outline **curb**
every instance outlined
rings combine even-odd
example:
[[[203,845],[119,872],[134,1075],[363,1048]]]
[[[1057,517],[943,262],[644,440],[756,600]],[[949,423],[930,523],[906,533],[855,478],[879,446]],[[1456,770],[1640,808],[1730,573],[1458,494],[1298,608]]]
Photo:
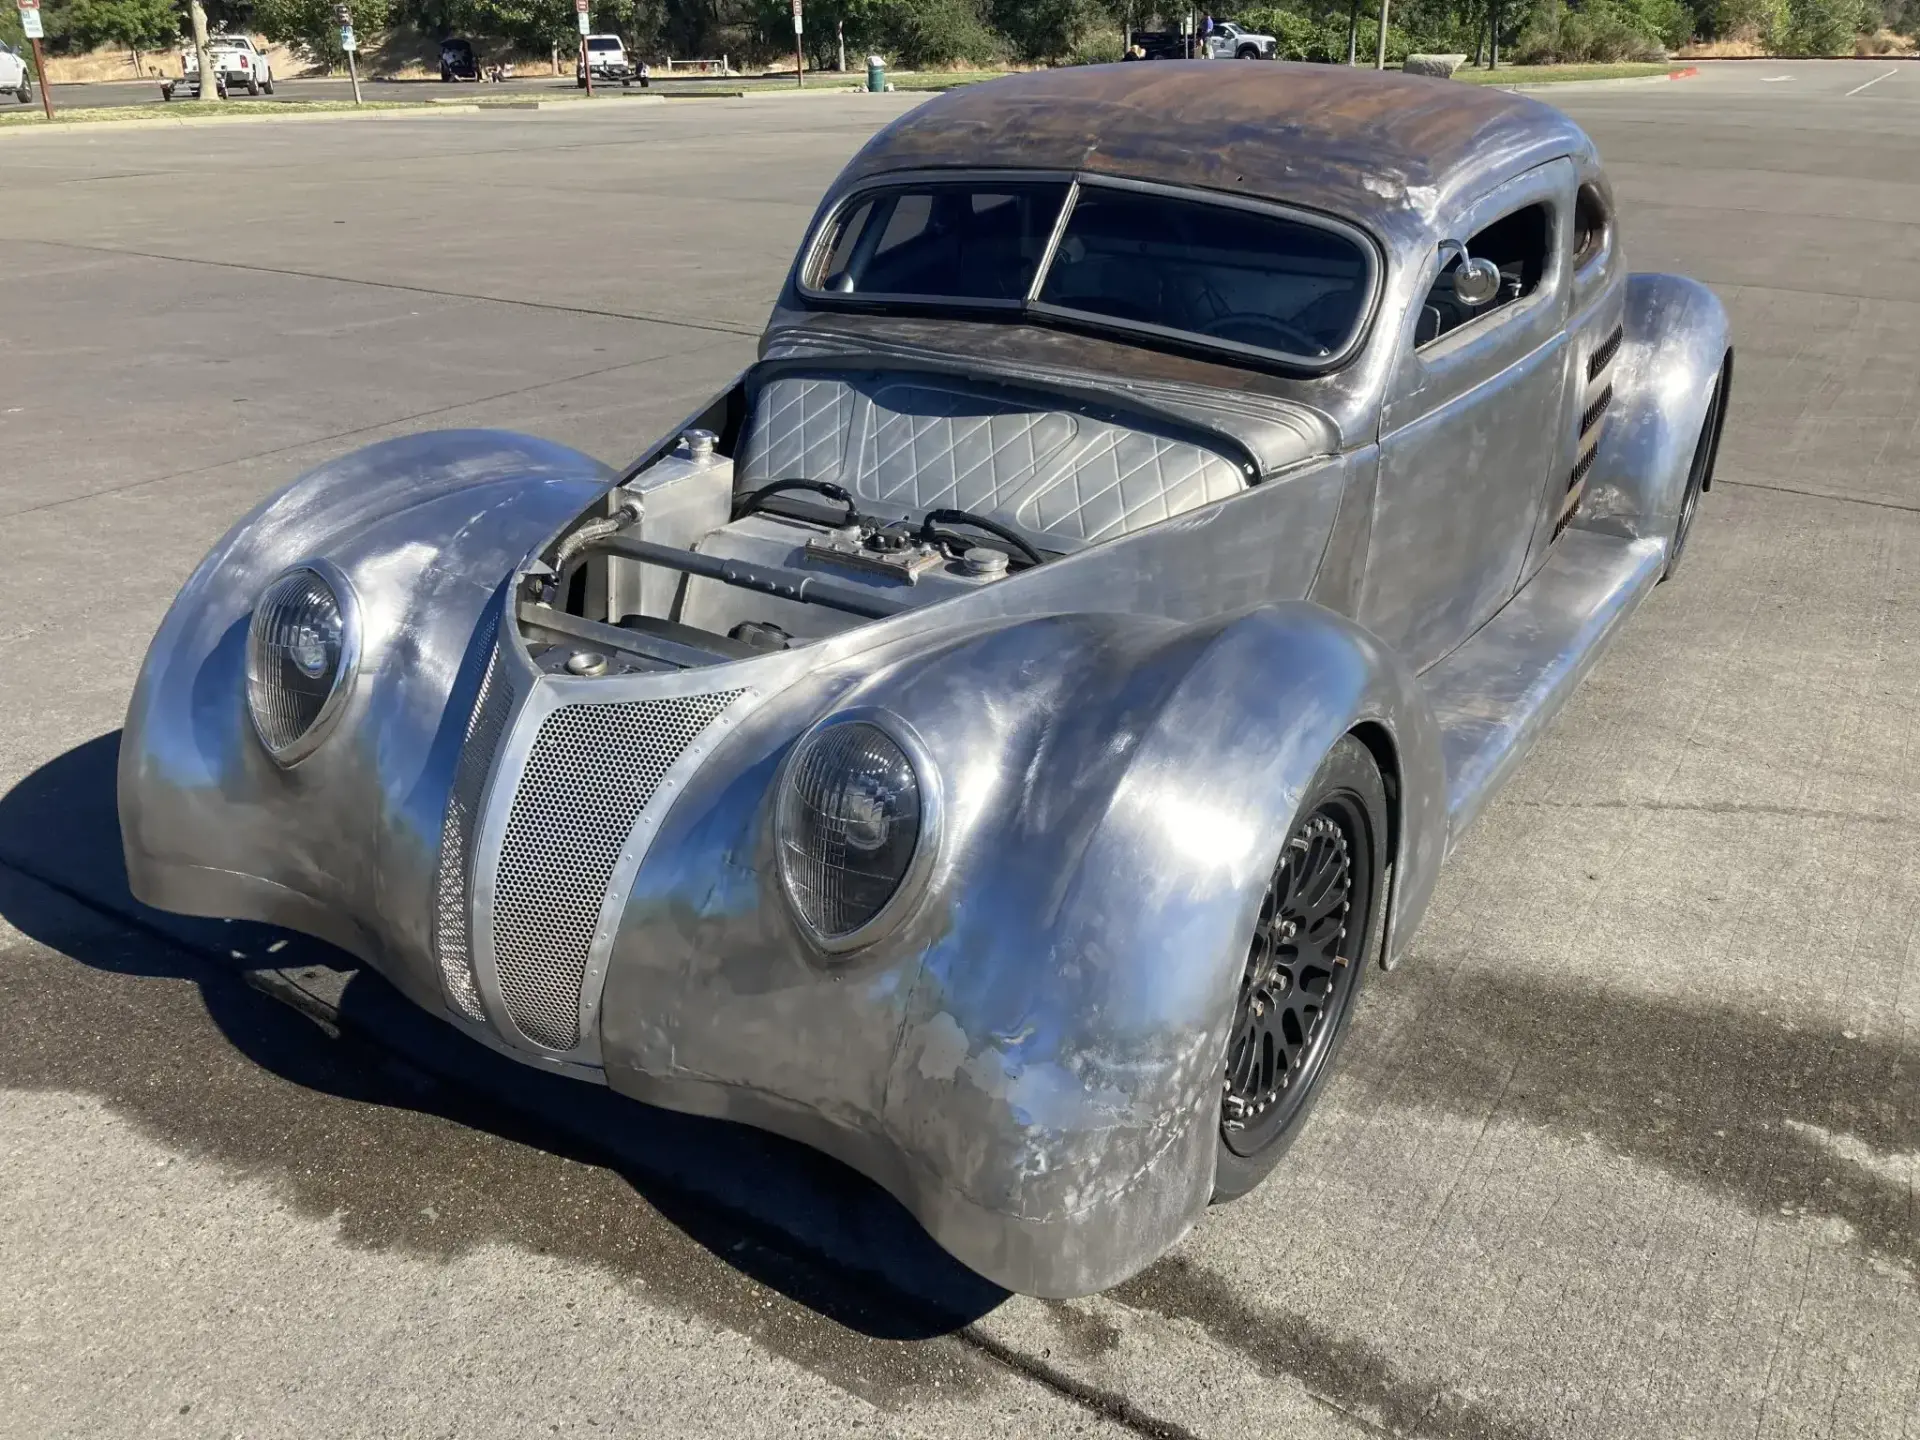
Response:
[[[1522,93],[1531,95],[1567,91],[1581,92],[1596,89],[1661,85],[1671,82],[1696,77],[1698,72],[1694,66],[1661,75],[1656,75],[1572,81],[1554,81],[1531,83],[1522,82],[1511,85],[1491,85],[1483,87],[1518,94]]]

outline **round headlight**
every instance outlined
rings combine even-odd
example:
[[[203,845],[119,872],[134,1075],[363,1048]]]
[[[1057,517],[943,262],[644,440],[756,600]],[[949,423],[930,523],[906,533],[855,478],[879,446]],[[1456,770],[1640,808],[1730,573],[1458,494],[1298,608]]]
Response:
[[[292,568],[273,581],[256,604],[249,630],[247,658],[248,705],[254,726],[264,746],[282,764],[292,764],[317,746],[340,700],[353,667],[356,638],[350,606],[351,593],[342,577],[326,575],[316,563]]]
[[[860,720],[830,725],[807,738],[788,766],[776,813],[778,860],[787,895],[801,920],[820,942],[831,947],[857,939],[897,895],[921,848],[924,800],[914,766],[899,744],[880,727]]]

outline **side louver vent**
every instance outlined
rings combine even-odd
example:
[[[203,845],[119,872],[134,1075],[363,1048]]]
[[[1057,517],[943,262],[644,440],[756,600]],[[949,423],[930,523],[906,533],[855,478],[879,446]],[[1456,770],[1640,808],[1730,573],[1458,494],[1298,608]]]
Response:
[[[580,1043],[579,1012],[584,976],[608,886],[623,846],[674,761],[744,692],[732,691],[653,701],[570,705],[548,714],[533,745],[509,813],[495,881],[492,927],[494,962],[502,997],[515,1026],[530,1040],[553,1051],[569,1051]]]
[[[1554,540],[1568,527],[1577,511],[1583,494],[1584,481],[1595,463],[1604,428],[1602,423],[1614,400],[1614,389],[1611,380],[1611,366],[1624,340],[1624,326],[1616,325],[1612,332],[1589,356],[1586,366],[1586,404],[1580,419],[1577,457],[1553,532]]]
[[[1587,377],[1590,382],[1597,380],[1603,371],[1610,365],[1624,338],[1624,326],[1616,326],[1605,342],[1593,352],[1588,361]]]
[[[476,1022],[484,1022],[484,1013],[474,981],[469,942],[469,867],[472,840],[493,758],[499,746],[511,708],[511,688],[500,679],[496,643],[498,610],[491,604],[475,638],[475,646],[488,656],[487,666],[466,731],[444,819],[436,880],[434,946],[447,995],[461,1014]]]

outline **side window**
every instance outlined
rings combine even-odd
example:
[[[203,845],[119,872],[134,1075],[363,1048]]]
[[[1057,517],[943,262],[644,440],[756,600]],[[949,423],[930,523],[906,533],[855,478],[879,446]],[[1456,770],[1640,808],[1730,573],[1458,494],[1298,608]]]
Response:
[[[1586,183],[1579,188],[1574,209],[1571,243],[1573,265],[1578,269],[1603,252],[1607,243],[1610,218],[1604,201],[1596,187]]]
[[[1454,293],[1453,274],[1461,262],[1456,253],[1443,268],[1423,303],[1415,335],[1416,347],[1425,346],[1465,324],[1512,304],[1536,291],[1546,271],[1553,219],[1549,203],[1539,202],[1524,207],[1493,222],[1465,240],[1471,256],[1491,260],[1501,272],[1502,283],[1494,298],[1478,305],[1469,304]]]

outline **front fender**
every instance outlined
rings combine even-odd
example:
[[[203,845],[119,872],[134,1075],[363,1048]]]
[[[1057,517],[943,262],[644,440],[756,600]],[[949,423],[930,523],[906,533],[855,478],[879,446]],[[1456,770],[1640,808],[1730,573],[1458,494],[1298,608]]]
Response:
[[[1612,411],[1575,525],[1629,538],[1671,538],[1714,381],[1730,361],[1732,332],[1723,304],[1712,291],[1695,280],[1663,274],[1631,274],[1626,283],[1623,344],[1616,360]]]
[[[1375,726],[1398,775],[1396,933],[1409,933],[1429,894],[1444,838],[1444,791],[1435,722],[1406,667],[1351,623],[1308,603],[1192,626],[1128,616],[1064,615],[1003,624],[893,654],[854,677],[819,675],[761,710],[715,751],[667,817],[635,879],[614,945],[601,1012],[601,1048],[611,1084],[655,1102],[749,1121],[835,1153],[893,1191],[947,1250],[996,1282],[1034,1294],[1079,1295],[1116,1283],[1172,1246],[1208,1202],[1224,1040],[1259,897],[1306,785],[1332,743],[1355,726]],[[812,720],[857,706],[912,732],[931,762],[945,820],[923,900],[899,929],[865,952],[829,957],[811,949],[786,909],[773,863],[771,803],[781,761]]]
[[[119,805],[129,878],[134,894],[151,905],[186,913],[255,919],[321,935],[384,970],[407,992],[438,1009],[439,987],[428,951],[432,875],[464,710],[448,721],[448,697],[460,684],[477,685],[474,637],[486,603],[522,556],[613,483],[612,472],[590,457],[543,440],[498,432],[464,431],[412,436],[371,446],[307,473],[261,504],[218,543],[182,589],[150,647],[128,711],[120,754]],[[283,770],[256,740],[245,704],[245,637],[253,605],[266,584],[289,565],[317,556],[333,561],[356,589],[363,631],[360,664],[332,734],[299,765]]]
[[[1152,657],[1129,688],[1153,697],[1132,726],[1102,726],[1108,716],[1074,716],[1083,698],[1070,692],[1009,788],[1007,808],[954,876],[949,927],[925,952],[887,1085],[886,1127],[893,1140],[988,1217],[969,1247],[994,1250],[985,1272],[1039,1294],[1090,1291],[1116,1283],[1174,1244],[1211,1198],[1221,1070],[1232,1011],[1260,898],[1308,782],[1340,736],[1370,723],[1392,738],[1401,811],[1395,932],[1409,934],[1431,888],[1445,834],[1438,732],[1411,672],[1362,630],[1328,611],[1295,602],[1194,631]],[[1050,784],[1043,774],[1058,734],[1113,757],[1093,787]]]

